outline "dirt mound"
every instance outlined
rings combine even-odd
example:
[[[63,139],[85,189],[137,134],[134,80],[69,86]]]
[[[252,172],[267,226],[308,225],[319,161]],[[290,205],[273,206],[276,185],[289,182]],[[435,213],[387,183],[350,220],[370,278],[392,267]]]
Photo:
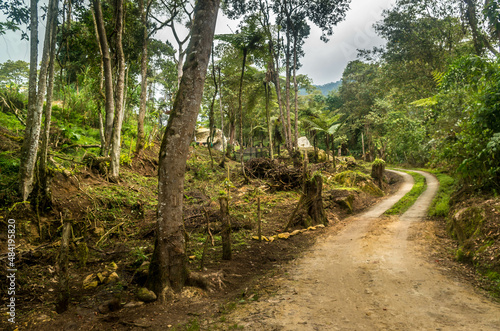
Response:
[[[494,290],[500,294],[500,198],[492,199],[485,201],[479,200],[475,197],[464,201],[457,205],[451,212],[451,216],[448,220],[448,230],[454,239],[458,240],[458,247],[456,251],[456,259],[462,261],[473,264],[479,271],[484,272],[486,277],[497,284]]]

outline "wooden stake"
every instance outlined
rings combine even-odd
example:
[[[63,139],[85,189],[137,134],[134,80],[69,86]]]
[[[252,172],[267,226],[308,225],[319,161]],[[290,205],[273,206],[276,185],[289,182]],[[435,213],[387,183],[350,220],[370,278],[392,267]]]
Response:
[[[68,268],[68,261],[69,243],[71,232],[71,221],[65,219],[63,226],[62,236],[61,240],[60,253],[57,264],[57,273],[59,280],[59,290],[56,308],[57,313],[63,313],[68,309],[69,301],[69,291]]]
[[[365,149],[364,140],[364,135],[362,131],[361,135],[362,141],[362,146],[363,160],[366,161]]]
[[[203,271],[205,259],[208,248],[209,239],[211,235],[210,230],[210,222],[208,212],[204,208],[206,223],[207,221],[207,234],[203,249],[203,251],[200,264],[200,270],[202,270]]]
[[[262,241],[261,224],[261,210],[260,197],[258,197],[257,200],[258,206],[257,204],[258,221],[258,235],[259,241]]]
[[[219,197],[220,206],[222,226],[221,236],[222,238],[222,258],[225,260],[232,260],[231,243],[231,229],[229,212],[228,205],[228,201],[227,197]]]

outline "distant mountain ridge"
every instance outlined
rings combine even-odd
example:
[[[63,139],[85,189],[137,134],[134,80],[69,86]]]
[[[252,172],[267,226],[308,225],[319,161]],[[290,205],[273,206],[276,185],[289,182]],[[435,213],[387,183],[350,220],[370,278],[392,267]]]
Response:
[[[321,91],[323,95],[327,96],[329,93],[329,92],[334,90],[337,91],[341,85],[341,81],[340,80],[338,81],[329,83],[322,85],[313,85],[316,87]]]
[[[339,80],[340,81],[332,82],[322,85],[312,85],[315,87],[320,90],[323,95],[326,96],[332,91],[337,91],[340,87],[341,85],[341,81]],[[308,94],[305,89],[300,89],[299,94],[300,95],[306,95]]]

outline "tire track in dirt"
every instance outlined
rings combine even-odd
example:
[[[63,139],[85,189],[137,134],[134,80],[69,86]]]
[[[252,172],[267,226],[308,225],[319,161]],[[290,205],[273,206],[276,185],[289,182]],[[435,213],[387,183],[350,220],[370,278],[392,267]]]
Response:
[[[412,225],[424,218],[431,201],[437,191],[438,183],[434,176],[421,172],[427,178],[427,189],[402,217],[380,218],[382,214],[412,188],[413,180],[411,176],[397,172],[403,176],[405,183],[397,193],[360,215],[338,234],[329,236],[289,266],[289,274],[284,278],[278,279],[275,284],[279,289],[275,295],[239,307],[227,317],[227,322],[232,325],[236,323],[248,330],[500,330],[500,306],[477,294],[470,285],[443,274],[431,263],[416,253],[422,243],[413,240]]]

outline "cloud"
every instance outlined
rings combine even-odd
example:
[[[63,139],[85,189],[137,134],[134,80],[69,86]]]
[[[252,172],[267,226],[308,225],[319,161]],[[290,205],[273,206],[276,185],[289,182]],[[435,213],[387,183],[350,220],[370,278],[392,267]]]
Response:
[[[351,10],[347,13],[345,21],[341,22],[334,30],[334,34],[328,43],[320,41],[321,32],[319,28],[312,26],[311,33],[304,46],[305,52],[305,56],[301,61],[303,65],[299,73],[308,75],[318,85],[340,80],[342,73],[348,62],[356,59],[357,53],[357,49],[371,49],[375,46],[379,46],[384,44],[384,40],[377,36],[373,28],[373,24],[381,19],[383,10],[389,9],[391,5],[395,3],[395,0],[385,0],[381,1],[365,0],[353,0],[351,4]]]

